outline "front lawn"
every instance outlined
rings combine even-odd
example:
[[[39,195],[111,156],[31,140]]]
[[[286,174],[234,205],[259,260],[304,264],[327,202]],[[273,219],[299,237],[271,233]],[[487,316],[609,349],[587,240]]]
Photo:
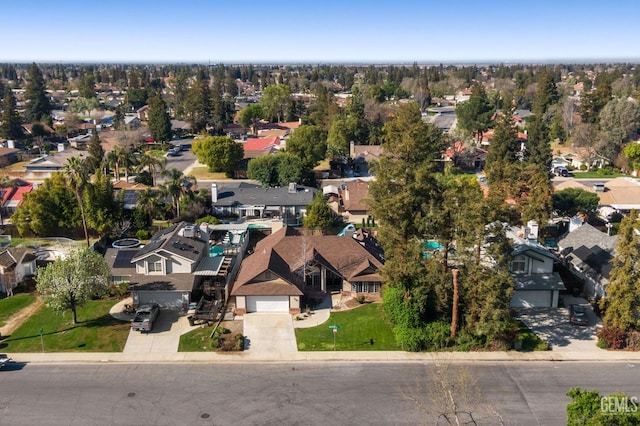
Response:
[[[542,340],[521,321],[519,320],[515,320],[518,324],[518,329],[520,337],[522,344],[521,351],[546,351],[550,349],[547,343]]]
[[[29,294],[19,294],[0,300],[0,327],[6,325],[6,321],[19,311],[28,306],[36,300],[36,296]]]
[[[198,180],[222,180],[229,179],[224,173],[218,172],[209,172],[208,167],[206,166],[199,166],[197,167],[193,167],[189,174],[194,177]]]
[[[605,172],[593,169],[595,170],[583,171],[575,170],[571,172],[572,177],[576,179],[611,179],[613,178],[630,176],[626,174],[616,170],[612,170]]]
[[[328,325],[340,325],[336,337],[336,350],[345,351],[390,351],[401,350],[397,344],[391,327],[384,317],[382,305],[370,303],[346,312],[332,312],[329,321],[319,326],[311,328],[295,328],[298,349],[302,351],[324,351],[333,350],[333,331]]]
[[[123,350],[130,328],[130,323],[118,321],[109,314],[109,310],[116,302],[112,300],[91,300],[77,311],[79,324],[73,324],[71,312],[66,310],[62,315],[44,305],[38,310],[7,338],[0,342],[0,348],[4,352],[42,352],[40,329],[43,329],[44,352],[74,352],[78,351],[91,352],[117,352]]]

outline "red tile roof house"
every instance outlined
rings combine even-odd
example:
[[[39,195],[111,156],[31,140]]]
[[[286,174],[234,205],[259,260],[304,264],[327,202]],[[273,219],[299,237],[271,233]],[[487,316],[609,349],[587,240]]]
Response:
[[[342,236],[309,235],[294,228],[285,227],[257,243],[253,253],[244,259],[231,293],[232,299],[235,303],[235,314],[244,314],[248,312],[288,312],[296,315],[306,303],[306,298],[325,294],[334,291],[346,292],[350,294],[365,293],[379,293],[382,282],[382,278],[379,272],[384,260],[381,248],[374,239],[360,232],[356,237]]]

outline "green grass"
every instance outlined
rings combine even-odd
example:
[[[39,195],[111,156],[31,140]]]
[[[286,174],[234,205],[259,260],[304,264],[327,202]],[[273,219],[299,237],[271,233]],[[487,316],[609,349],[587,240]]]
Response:
[[[178,352],[209,352],[217,350],[212,347],[212,340],[210,336],[214,326],[206,326],[197,328],[185,334],[181,335],[178,350]]]
[[[598,170],[583,171],[575,170],[571,172],[572,176],[576,179],[609,179],[628,176],[630,176],[619,171],[610,171],[605,174],[601,173],[603,172],[598,173]]]
[[[28,306],[36,300],[36,296],[29,294],[19,294],[0,300],[0,327],[5,326],[8,319],[19,311]]]
[[[109,310],[116,302],[112,300],[94,300],[77,309],[79,324],[73,324],[71,312],[57,313],[45,305],[37,311],[6,339],[0,341],[0,348],[4,352],[38,352],[42,350],[39,330],[43,328],[43,339],[45,352],[117,352],[123,350],[130,328],[130,323],[118,321],[109,314]]]
[[[542,340],[533,332],[520,320],[516,320],[518,324],[519,328],[520,337],[522,341],[522,351],[544,351],[549,350],[547,343]]]
[[[391,327],[385,318],[380,304],[366,304],[353,310],[342,312],[332,312],[329,321],[317,327],[309,328],[295,329],[298,349],[302,351],[326,351],[333,350],[333,333],[328,325],[340,325],[336,338],[336,350],[345,351],[390,351],[401,350],[395,340]]]
[[[224,173],[216,172],[209,172],[208,167],[204,166],[194,167],[189,174],[193,176],[199,180],[219,180],[228,179]]]

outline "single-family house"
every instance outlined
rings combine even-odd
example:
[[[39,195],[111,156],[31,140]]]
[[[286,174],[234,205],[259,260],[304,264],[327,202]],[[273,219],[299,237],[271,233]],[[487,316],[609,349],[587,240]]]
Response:
[[[0,146],[0,167],[5,167],[18,161],[17,154],[20,150],[15,148],[3,147]]]
[[[11,216],[19,206],[23,203],[24,195],[33,191],[34,187],[34,184],[20,179],[16,179],[12,181],[10,186],[4,188],[0,188],[0,218],[5,218]]]
[[[368,196],[369,182],[360,179],[343,183],[339,185],[327,185],[323,187],[323,195],[329,195],[328,204],[336,213],[344,217],[345,222],[359,223],[369,218],[370,212],[370,207],[365,201]]]
[[[104,256],[111,269],[113,283],[127,283],[135,305],[150,303],[156,303],[166,308],[186,311],[191,302],[198,302],[203,296],[215,301],[221,306],[228,295],[231,280],[237,270],[238,254],[243,253],[246,248],[248,233],[241,234],[234,242],[227,242],[221,250],[212,250],[209,241],[209,230],[207,226],[195,226],[182,222],[155,233],[145,246],[133,249],[108,248]]]
[[[307,232],[302,232],[290,227],[285,227],[258,242],[253,253],[244,259],[231,293],[236,313],[241,314],[249,312],[280,312],[299,313],[307,302],[305,298],[332,292],[345,292],[349,294],[368,293],[376,293],[380,291],[382,280],[379,270],[384,262],[383,251],[374,239],[361,231],[353,236],[339,236],[311,235]]]
[[[236,216],[240,218],[280,218],[285,225],[300,225],[306,213],[306,208],[312,202],[317,189],[292,183],[285,187],[266,188],[243,182],[237,185],[227,184],[219,187],[217,183],[212,183],[212,205],[213,213],[220,216]]]
[[[18,247],[4,248],[0,252],[0,292],[10,296],[17,284],[26,278],[35,275],[37,270],[36,259],[33,249]]]
[[[87,156],[87,153],[83,151],[78,151],[69,149],[60,151],[53,154],[46,154],[31,161],[25,166],[25,178],[41,180],[51,177],[53,173],[61,172],[70,157],[79,157],[83,158]]]
[[[511,301],[511,306],[516,308],[549,307],[558,307],[560,291],[565,290],[565,285],[559,273],[554,271],[554,263],[559,262],[558,258],[547,248],[537,242],[538,226],[533,220],[523,231],[512,229],[506,233],[512,241],[513,245],[512,259],[510,265],[510,271],[514,279],[515,285],[514,294]]]
[[[613,259],[618,236],[610,236],[587,223],[580,226],[569,228],[572,230],[558,240],[559,253],[568,269],[578,278],[584,282],[584,293],[586,297],[600,298],[605,296]]]

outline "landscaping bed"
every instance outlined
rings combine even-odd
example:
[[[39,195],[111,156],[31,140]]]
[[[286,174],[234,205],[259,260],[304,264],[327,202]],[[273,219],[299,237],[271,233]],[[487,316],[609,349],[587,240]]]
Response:
[[[243,325],[242,321],[223,321],[217,329],[213,338],[210,337],[215,326],[202,326],[185,334],[180,337],[178,352],[229,352],[242,351],[244,348]]]

